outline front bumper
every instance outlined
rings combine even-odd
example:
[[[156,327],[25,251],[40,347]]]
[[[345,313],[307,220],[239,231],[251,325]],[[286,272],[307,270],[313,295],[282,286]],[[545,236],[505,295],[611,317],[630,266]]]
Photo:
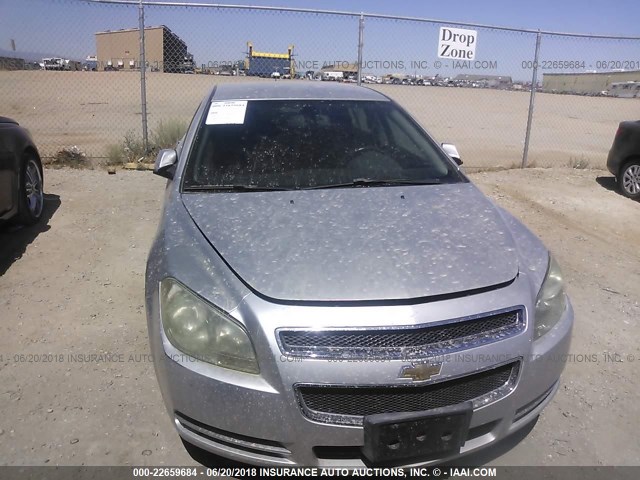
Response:
[[[158,307],[152,296],[148,308],[151,344],[157,376],[167,408],[181,437],[188,442],[213,453],[240,462],[265,465],[297,465],[327,467],[365,466],[360,447],[365,443],[362,426],[329,424],[313,420],[304,415],[295,393],[294,385],[301,383],[365,385],[398,385],[398,372],[408,361],[394,360],[383,363],[363,362],[346,365],[325,360],[290,358],[281,354],[274,333],[278,327],[359,325],[367,318],[365,325],[376,326],[388,324],[390,318],[405,318],[399,324],[422,323],[478,313],[478,305],[487,305],[488,309],[503,308],[522,303],[524,282],[517,282],[501,291],[430,304],[409,306],[328,308],[273,305],[251,295],[231,314],[244,323],[252,338],[261,368],[261,375],[248,375],[196,361],[175,350],[159,327]],[[471,453],[496,442],[525,426],[550,402],[557,389],[569,349],[574,311],[569,303],[562,319],[551,331],[536,341],[532,341],[532,305],[523,305],[529,319],[525,331],[513,337],[460,352],[464,355],[444,363],[441,375],[432,381],[436,382],[486,369],[510,359],[518,359],[520,363],[517,380],[508,393],[474,408],[469,433],[459,455]],[[410,465],[427,465],[456,459],[452,458],[433,459],[427,462],[412,461]],[[260,322],[255,318],[259,310]]]
[[[617,177],[618,176],[621,162],[620,157],[614,145],[610,150],[608,154],[606,164],[608,171],[612,174]]]

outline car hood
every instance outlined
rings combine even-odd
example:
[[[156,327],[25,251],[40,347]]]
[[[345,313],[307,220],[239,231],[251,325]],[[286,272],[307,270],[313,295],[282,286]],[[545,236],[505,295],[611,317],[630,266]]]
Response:
[[[258,294],[275,299],[291,301],[354,301],[403,300],[455,294],[497,286],[512,281],[518,273],[518,258],[513,238],[494,205],[470,182],[435,186],[377,187],[318,190],[228,193],[183,193],[182,200],[193,220],[210,243],[234,272]]]

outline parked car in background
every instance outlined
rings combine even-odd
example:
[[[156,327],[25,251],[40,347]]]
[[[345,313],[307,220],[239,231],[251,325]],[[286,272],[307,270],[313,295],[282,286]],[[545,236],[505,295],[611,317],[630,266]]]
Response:
[[[370,84],[382,84],[382,77],[377,76],[373,75],[366,75],[362,80],[363,83]]]
[[[219,84],[203,101],[178,149],[159,152],[154,172],[168,179],[162,218],[146,264],[146,309],[150,344],[158,382],[170,417],[184,442],[236,461],[255,464],[320,466],[417,465],[442,462],[487,447],[532,423],[557,392],[571,338],[573,310],[564,290],[560,267],[539,239],[509,213],[493,204],[461,171],[458,151],[451,145],[441,146],[400,106],[376,90],[331,82],[267,82],[251,84]]]
[[[344,79],[344,72],[340,71],[326,71],[322,72],[321,77],[323,81],[337,81],[342,82]]]
[[[10,220],[29,225],[37,222],[41,217],[44,203],[43,178],[42,164],[36,147],[28,131],[20,126],[17,121],[4,117],[0,117],[0,223]]]
[[[65,69],[64,59],[57,57],[52,57],[50,58],[43,58],[42,63],[44,67],[44,70],[61,71]]]
[[[640,199],[640,120],[635,121],[624,121],[620,123],[607,159],[607,168],[616,178],[620,191],[626,196],[633,199]]]

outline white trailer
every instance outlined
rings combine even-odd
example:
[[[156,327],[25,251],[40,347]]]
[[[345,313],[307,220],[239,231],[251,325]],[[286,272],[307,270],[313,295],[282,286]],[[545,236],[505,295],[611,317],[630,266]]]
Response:
[[[64,59],[57,57],[51,57],[49,58],[43,58],[43,66],[44,70],[64,70]]]
[[[608,91],[608,96],[623,98],[640,98],[640,81],[629,81],[627,82],[617,82],[611,83],[610,87]]]
[[[322,73],[322,80],[325,81],[343,81],[344,79],[344,73],[340,71],[326,71]]]
[[[82,66],[81,62],[73,60],[65,59],[58,57],[52,57],[48,58],[43,58],[42,64],[44,70],[65,71],[74,71],[81,70]]]

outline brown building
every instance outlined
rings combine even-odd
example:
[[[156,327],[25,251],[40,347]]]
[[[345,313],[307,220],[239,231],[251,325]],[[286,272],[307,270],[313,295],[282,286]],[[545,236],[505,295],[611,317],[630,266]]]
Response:
[[[109,31],[95,33],[98,70],[104,70],[106,66],[125,70],[134,69],[139,69],[140,46],[139,35],[139,29],[125,29],[121,30]],[[157,71],[170,72],[180,72],[188,54],[186,43],[182,40],[166,26],[145,27],[145,58],[147,67]]]

